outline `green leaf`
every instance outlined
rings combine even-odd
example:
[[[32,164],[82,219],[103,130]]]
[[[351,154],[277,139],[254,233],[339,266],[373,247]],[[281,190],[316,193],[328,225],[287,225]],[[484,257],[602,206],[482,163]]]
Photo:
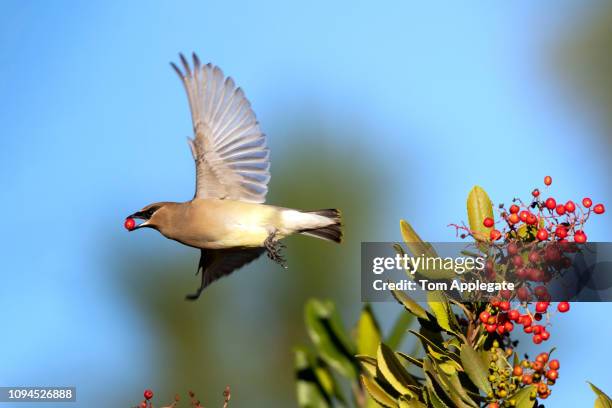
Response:
[[[414,230],[410,224],[404,220],[400,220],[400,228],[402,236],[410,253],[415,257],[423,255],[427,258],[437,258],[438,254],[430,243],[424,242]],[[451,270],[441,269],[440,270],[434,269],[421,270],[418,271],[419,275],[433,280],[444,279],[451,279],[456,277],[455,273]]]
[[[325,392],[322,386],[319,382],[310,361],[308,353],[304,348],[296,348],[294,351],[294,362],[296,377],[296,389],[298,404],[300,408],[320,408],[331,407],[331,398]]]
[[[488,370],[486,364],[480,356],[469,344],[466,343],[461,346],[460,357],[464,370],[472,382],[482,391],[487,394],[493,391],[487,378],[488,374]]]
[[[530,385],[523,388],[514,394],[510,399],[515,399],[515,408],[532,408],[535,404],[535,398],[532,398],[532,394],[536,391],[536,385]]]
[[[448,332],[455,332],[451,326],[451,322],[454,318],[447,298],[443,292],[437,291],[427,291],[427,297],[429,306],[433,313],[440,327]]]
[[[413,391],[408,387],[411,385],[418,385],[415,379],[408,372],[397,358],[393,350],[392,350],[383,343],[381,343],[378,349],[377,356],[378,369],[386,381],[401,395],[409,395],[414,396]]]
[[[401,396],[398,400],[398,404],[399,408],[427,408],[427,406],[418,400],[414,399],[407,399]]]
[[[427,257],[437,257],[437,254],[432,245],[423,241],[409,223],[404,220],[400,220],[400,229],[402,237],[408,248],[411,254],[416,257],[423,255]]]
[[[363,370],[372,376],[376,375],[377,366],[377,362],[376,358],[369,356],[361,355],[357,355],[356,358],[362,366]]]
[[[483,223],[484,219],[488,217],[494,219],[492,202],[485,190],[478,186],[474,186],[468,195],[467,204],[468,217],[470,229],[474,234],[476,239],[481,240],[488,240],[491,229],[484,226]]]
[[[396,352],[399,356],[403,358],[409,362],[421,368],[423,367],[423,361],[409,355],[402,352]]]
[[[306,303],[305,312],[305,318],[307,330],[311,340],[317,349],[321,357],[328,365],[341,374],[350,378],[357,379],[356,363],[354,359],[354,347],[349,340],[341,324],[332,302],[324,302],[319,300],[311,299]]]
[[[396,290],[392,290],[392,293],[395,299],[406,308],[409,312],[418,317],[426,320],[430,320],[429,319],[428,315],[425,309],[421,307],[418,303],[411,299],[405,292]]]
[[[376,356],[378,346],[381,341],[381,334],[379,326],[374,316],[370,305],[366,304],[363,309],[357,324],[356,336],[357,352],[361,355]]]
[[[593,391],[596,393],[597,397],[596,402],[595,400],[594,408],[612,408],[612,400],[600,389],[594,385],[592,383],[588,382]]]
[[[370,396],[377,402],[381,405],[385,407],[394,408],[398,406],[394,398],[389,395],[375,380],[364,375],[361,375],[361,379],[362,383]]]
[[[410,313],[406,313],[402,310],[398,316],[385,342],[389,347],[393,349],[397,349],[400,347],[408,329],[414,320],[414,316]]]

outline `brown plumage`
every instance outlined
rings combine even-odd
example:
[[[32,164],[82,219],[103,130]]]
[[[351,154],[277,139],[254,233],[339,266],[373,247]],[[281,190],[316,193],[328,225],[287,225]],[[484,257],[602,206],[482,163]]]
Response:
[[[201,250],[198,272],[202,272],[202,282],[195,294],[188,295],[187,299],[196,299],[209,284],[254,260],[267,251],[269,257],[286,267],[279,240],[296,233],[341,243],[342,235],[340,214],[338,210],[301,211],[264,204],[270,175],[269,150],[254,113],[242,90],[236,87],[232,79],[224,76],[219,68],[211,64],[202,65],[197,56],[193,54],[193,67],[181,53],[182,69],[172,64],[183,83],[187,94],[193,123],[194,137],[189,143],[196,166],[196,193],[192,200],[185,202],[161,202],[151,204],[130,216],[144,221],[133,229],[146,227],[155,229],[168,238]]]

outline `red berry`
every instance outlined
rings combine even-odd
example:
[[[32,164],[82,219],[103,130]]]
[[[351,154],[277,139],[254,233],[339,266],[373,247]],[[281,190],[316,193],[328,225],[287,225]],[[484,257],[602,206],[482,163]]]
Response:
[[[483,221],[483,225],[488,228],[491,228],[494,224],[494,220],[492,218],[488,217],[486,217]]]
[[[486,323],[488,320],[490,316],[490,313],[486,312],[488,311],[484,311],[480,313],[479,317],[482,323]]]
[[[514,327],[513,323],[509,322],[505,322],[504,325],[505,331],[509,333],[510,332],[514,329]]]
[[[499,335],[501,335],[505,334],[506,330],[505,326],[502,324],[503,325],[498,325],[496,330]]]
[[[130,231],[134,229],[136,225],[136,223],[134,219],[132,218],[126,218],[124,225],[125,228]]]
[[[566,202],[565,206],[565,210],[568,212],[572,213],[575,211],[576,207],[573,201],[570,200]]]
[[[542,343],[542,339],[541,335],[537,334],[533,336],[533,342],[534,344],[538,344]]]
[[[518,252],[518,247],[516,243],[512,242],[510,242],[507,247],[507,251],[509,255],[516,255]]]
[[[585,233],[581,230],[577,230],[579,231],[575,231],[574,236],[574,241],[577,243],[584,243],[587,241],[587,237]]]
[[[605,208],[603,204],[598,204],[593,207],[593,209],[594,213],[599,214],[603,214],[605,212]]]
[[[504,299],[510,299],[512,295],[512,292],[509,290],[501,290],[499,293],[500,297]]]
[[[548,209],[552,210],[556,208],[556,202],[554,198],[550,197],[551,198],[546,199],[545,204]]]
[[[544,241],[548,239],[548,235],[549,235],[547,230],[543,228],[542,228],[540,229],[539,229],[536,235],[537,239],[541,241]]]
[[[548,353],[544,352],[542,352],[536,357],[536,361],[543,363],[545,363],[548,361],[549,355]],[[538,371],[544,368],[542,366]]]
[[[537,223],[537,218],[534,214],[530,213],[529,213],[526,220],[527,224],[532,225],[538,224]]]
[[[548,291],[546,287],[541,285],[534,288],[534,292],[537,298],[540,299],[541,299],[548,295]]]
[[[512,261],[513,265],[517,268],[519,268],[523,266],[523,260],[521,256],[519,255],[514,255],[512,259]]]
[[[530,295],[529,291],[526,287],[522,287],[517,290],[517,295],[518,299],[522,301],[526,301],[530,299]]]
[[[558,204],[556,208],[556,211],[558,215],[562,215],[566,213],[565,206],[562,204]]]
[[[513,309],[508,312],[508,318],[513,321],[517,321],[518,320],[520,316],[520,312],[517,310]]]
[[[139,408],[147,408],[147,402],[143,400],[139,405]]]
[[[542,339],[545,341],[549,339],[550,337],[550,333],[546,331],[542,331],[541,334]]]
[[[570,304],[567,302],[560,302],[557,307],[557,310],[562,313],[564,313],[570,310]]]
[[[509,211],[512,214],[516,214],[518,213],[520,209],[517,205],[514,204],[510,206]]]
[[[506,311],[509,310],[510,306],[510,303],[507,301],[503,301],[499,303],[499,307],[502,311]]]
[[[493,241],[495,241],[501,238],[501,233],[500,231],[496,229],[492,229],[490,233],[490,239]]]
[[[144,391],[144,398],[147,400],[151,400],[149,399],[153,398],[153,391],[149,389],[148,389]]]
[[[493,324],[487,324],[486,326],[486,330],[488,333],[492,333],[496,331],[497,326]]]
[[[523,315],[520,320],[521,324],[522,324],[527,327],[532,325],[532,318],[528,315]]]
[[[524,210],[519,213],[519,217],[521,221],[526,222],[529,214],[529,212],[525,210]]]
[[[528,256],[528,260],[532,263],[536,263],[539,261],[540,257],[538,253],[539,252],[533,251],[531,252],[530,252]]]
[[[538,197],[540,195],[540,191],[538,189],[534,189],[532,192],[532,194],[534,197]]]
[[[558,370],[560,368],[560,364],[558,360],[554,359],[549,362],[549,368],[553,370]]]
[[[508,218],[509,223],[512,224],[517,224],[520,220],[519,216],[518,215],[514,213],[515,214],[510,214],[510,216]]]
[[[524,326],[524,332],[530,334],[528,333],[532,333],[533,329],[533,327],[531,326]]]
[[[517,365],[513,368],[513,376],[517,377],[522,376],[523,372],[523,370],[521,366]]]
[[[546,377],[550,380],[555,381],[558,377],[558,373],[556,370],[552,369],[547,372]]]
[[[552,180],[551,176],[545,176],[544,180],[544,184],[547,186],[550,186],[552,184]]]
[[[541,313],[545,313],[548,307],[549,306],[547,302],[537,302],[535,308],[536,312]]]
[[[586,197],[587,198],[583,198],[582,203],[584,207],[589,208],[590,208],[592,204],[592,200],[590,198]]]
[[[568,234],[567,228],[566,227],[562,225],[558,225],[556,228],[555,233],[556,237],[560,239],[566,238]]]
[[[533,380],[533,379],[532,375],[528,374],[524,374],[521,379],[522,383],[528,385],[528,384],[532,384]]]
[[[496,402],[492,402],[486,407],[489,408],[500,408],[499,404]]]

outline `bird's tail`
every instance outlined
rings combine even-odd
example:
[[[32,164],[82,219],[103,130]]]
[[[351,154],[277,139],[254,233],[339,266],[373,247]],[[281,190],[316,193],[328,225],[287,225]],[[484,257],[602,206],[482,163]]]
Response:
[[[335,209],[322,209],[324,210],[308,211],[303,211],[302,214],[308,214],[313,216],[313,227],[300,229],[298,232],[302,234],[338,243],[342,242],[343,235],[342,230],[341,215],[339,210]]]

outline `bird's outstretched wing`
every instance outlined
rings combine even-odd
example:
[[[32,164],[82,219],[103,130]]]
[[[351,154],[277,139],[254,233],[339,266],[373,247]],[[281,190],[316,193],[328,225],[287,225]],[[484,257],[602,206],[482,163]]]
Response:
[[[269,168],[269,151],[266,145],[265,135],[261,131],[255,115],[242,90],[236,87],[232,79],[224,76],[220,68],[211,64],[202,65],[196,54],[193,54],[193,68],[181,53],[182,70],[175,63],[171,64],[181,79],[187,92],[192,117],[194,132],[194,139],[189,139],[191,149],[196,165],[196,198],[207,198],[230,199],[258,203],[264,202],[270,177]]]
[[[264,248],[247,248],[243,249],[233,249],[201,250],[201,255],[198,270],[202,275],[201,285],[196,292],[187,296],[187,300],[194,300],[198,299],[202,291],[213,282],[225,276],[230,274],[235,270],[257,259],[265,250]]]

